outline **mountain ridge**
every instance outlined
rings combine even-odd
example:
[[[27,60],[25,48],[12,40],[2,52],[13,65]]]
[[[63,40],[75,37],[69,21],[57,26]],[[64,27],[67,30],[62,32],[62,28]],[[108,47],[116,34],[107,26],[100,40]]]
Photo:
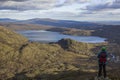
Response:
[[[97,23],[92,22],[82,21],[67,20],[59,20],[47,18],[36,18],[25,20],[16,20],[7,18],[3,19],[5,18],[1,19],[0,18],[0,22],[5,22],[18,23],[31,24],[44,25],[50,26],[61,27],[75,28],[88,27],[97,27],[102,25]]]

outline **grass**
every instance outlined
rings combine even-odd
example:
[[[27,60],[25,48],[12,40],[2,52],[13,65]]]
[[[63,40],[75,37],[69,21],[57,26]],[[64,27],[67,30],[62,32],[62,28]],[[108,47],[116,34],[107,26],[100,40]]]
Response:
[[[96,60],[88,60],[91,58],[90,53],[91,55],[95,52],[99,50],[101,46],[106,45],[104,44],[90,44],[78,42],[70,39],[63,39],[58,42],[59,43],[46,44],[34,42],[27,42],[27,39],[20,35],[14,32],[2,27],[0,27],[0,70],[0,80],[38,80],[41,78],[44,80],[82,80],[91,79],[91,77],[94,77],[96,73],[93,73],[97,70],[93,67],[95,66],[96,68],[97,63]],[[21,49],[20,49],[24,44],[28,44]],[[116,78],[114,75],[113,78],[115,77]]]

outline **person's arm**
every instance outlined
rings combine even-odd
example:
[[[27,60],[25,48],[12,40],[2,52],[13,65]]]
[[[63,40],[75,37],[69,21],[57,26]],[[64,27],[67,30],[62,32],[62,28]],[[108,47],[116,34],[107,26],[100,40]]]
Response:
[[[106,58],[108,58],[108,52],[106,52]]]
[[[100,58],[100,51],[97,55],[97,58]]]

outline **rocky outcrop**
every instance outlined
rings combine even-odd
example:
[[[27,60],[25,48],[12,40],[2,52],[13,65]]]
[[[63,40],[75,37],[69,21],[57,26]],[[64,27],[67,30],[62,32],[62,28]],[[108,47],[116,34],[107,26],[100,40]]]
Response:
[[[65,50],[71,51],[78,54],[90,55],[91,54],[91,50],[93,47],[93,45],[91,44],[80,42],[78,42],[74,40],[66,38],[67,39],[62,39],[57,42],[61,47]]]

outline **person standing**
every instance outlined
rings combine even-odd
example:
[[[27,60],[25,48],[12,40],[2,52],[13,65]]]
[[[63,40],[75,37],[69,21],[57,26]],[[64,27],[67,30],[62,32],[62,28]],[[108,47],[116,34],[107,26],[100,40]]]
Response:
[[[106,47],[102,47],[101,51],[99,52],[97,56],[98,58],[99,69],[98,73],[98,77],[101,77],[103,72],[104,75],[103,75],[105,79],[107,75],[106,73],[106,69],[107,57],[108,55],[107,54]]]

